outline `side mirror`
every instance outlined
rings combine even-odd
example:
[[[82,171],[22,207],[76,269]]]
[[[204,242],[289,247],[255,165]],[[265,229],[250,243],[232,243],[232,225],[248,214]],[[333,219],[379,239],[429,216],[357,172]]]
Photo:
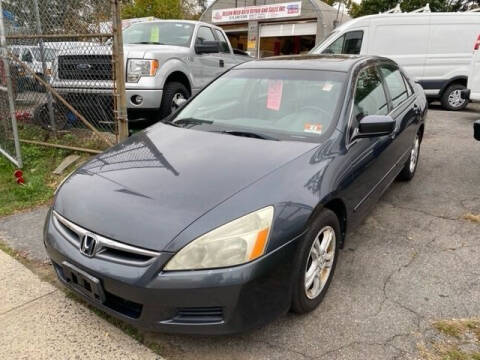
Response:
[[[195,45],[195,51],[197,54],[201,54],[218,53],[219,51],[219,43],[216,41],[204,41],[204,42],[196,44]]]
[[[480,141],[480,120],[476,120],[478,121],[475,121],[473,127],[474,125],[474,138],[479,141]]]
[[[356,137],[375,137],[380,136],[387,135],[393,132],[395,128],[396,124],[395,120],[391,116],[375,115],[370,115],[361,119],[359,123],[359,128]]]

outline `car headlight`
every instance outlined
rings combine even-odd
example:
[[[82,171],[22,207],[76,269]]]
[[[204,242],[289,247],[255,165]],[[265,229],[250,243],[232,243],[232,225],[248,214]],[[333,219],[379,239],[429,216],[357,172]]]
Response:
[[[232,266],[242,264],[253,260],[264,254],[268,240],[273,218],[274,208],[269,206],[239,218],[215,229],[201,236],[190,243],[180,250],[167,264],[164,269],[165,271],[176,270],[193,270],[224,267]]]
[[[150,77],[155,75],[159,65],[157,60],[132,59],[129,59],[127,63],[127,82],[138,82],[139,79],[144,76]]]

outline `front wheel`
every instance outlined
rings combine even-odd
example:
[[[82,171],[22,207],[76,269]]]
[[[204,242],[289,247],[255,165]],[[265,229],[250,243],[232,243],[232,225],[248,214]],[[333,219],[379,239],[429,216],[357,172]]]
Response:
[[[410,156],[406,163],[405,163],[404,167],[398,176],[398,179],[404,181],[410,181],[414,177],[415,173],[418,163],[420,152],[421,137],[419,133],[417,133],[412,148],[410,152]]]
[[[160,109],[160,113],[161,119],[169,115],[173,112],[176,111],[179,106],[181,100],[185,100],[189,98],[190,94],[187,88],[182,83],[178,82],[168,82],[164,87],[163,95]]]
[[[306,237],[297,254],[296,263],[297,274],[294,278],[292,304],[292,310],[297,313],[306,313],[312,311],[321,303],[331,282],[336,264],[337,260],[341,233],[338,218],[331,210],[323,209],[314,221],[307,232]]]
[[[462,98],[461,94],[462,90],[466,89],[465,85],[457,84],[453,84],[448,87],[445,91],[441,99],[442,105],[446,110],[456,111],[464,109],[468,105],[468,101]]]

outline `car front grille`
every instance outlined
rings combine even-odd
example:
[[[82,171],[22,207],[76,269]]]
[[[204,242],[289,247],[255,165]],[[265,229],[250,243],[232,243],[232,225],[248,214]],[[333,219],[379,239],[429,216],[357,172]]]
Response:
[[[95,253],[91,256],[98,258],[122,264],[137,266],[146,266],[153,262],[160,254],[159,252],[125,244],[120,242],[109,239],[97,234],[94,234],[87,230],[73,223],[62,216],[53,210],[53,223],[56,229],[62,234],[65,239],[80,251],[83,239],[86,235],[95,236],[96,242]]]
[[[111,55],[62,55],[58,57],[58,77],[62,80],[112,80],[113,76],[112,72],[113,70]]]

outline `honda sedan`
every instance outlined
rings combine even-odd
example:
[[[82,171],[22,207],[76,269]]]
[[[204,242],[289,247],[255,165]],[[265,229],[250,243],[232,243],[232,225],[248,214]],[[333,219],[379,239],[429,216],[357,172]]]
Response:
[[[394,179],[411,180],[417,169],[426,113],[426,101],[423,91],[393,61],[378,57],[318,56],[299,56],[252,61],[238,66],[219,77],[168,119],[140,132],[83,165],[60,185],[46,221],[44,242],[59,279],[91,304],[136,326],[158,331],[211,334],[233,333],[259,326],[290,310],[299,313],[311,312],[321,303],[332,280],[340,250],[345,244],[348,231],[354,230]]]

